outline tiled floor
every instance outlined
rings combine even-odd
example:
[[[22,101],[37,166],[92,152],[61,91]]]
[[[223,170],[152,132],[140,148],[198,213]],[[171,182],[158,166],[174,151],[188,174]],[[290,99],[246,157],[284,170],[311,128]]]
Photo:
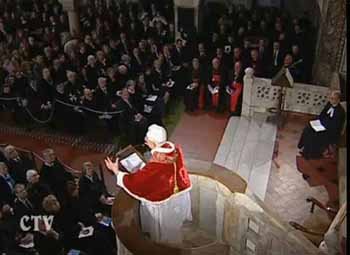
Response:
[[[310,217],[310,205],[305,200],[308,196],[312,196],[324,203],[328,201],[328,195],[326,189],[322,186],[314,187],[310,187],[296,168],[297,143],[303,129],[306,124],[313,116],[297,114],[288,114],[288,119],[283,129],[279,131],[278,135],[279,139],[279,152],[276,160],[280,166],[278,169],[275,164],[272,165],[265,198],[265,203],[278,214],[285,221],[295,221],[301,224]],[[215,118],[209,114],[202,114],[195,116],[184,114],[179,124],[172,135],[171,140],[182,145],[185,151],[186,157],[193,157],[200,160],[207,161],[212,161],[217,149],[224,131],[226,123],[225,116],[219,118]],[[327,215],[322,211],[316,208],[313,214],[317,217],[328,221]]]
[[[295,221],[302,224],[310,215],[310,205],[305,200],[309,195],[314,197],[322,202],[326,203],[328,199],[328,195],[326,189],[322,186],[314,187],[310,187],[302,177],[301,173],[297,170],[296,166],[297,144],[304,126],[312,116],[309,116],[297,114],[289,114],[288,119],[283,129],[279,131],[278,135],[279,137],[278,156],[276,160],[281,168],[277,168],[276,164],[273,164],[271,171],[265,199],[265,203],[272,208],[286,221]],[[325,213],[316,208],[314,213],[322,217],[328,217]]]
[[[170,138],[170,140],[182,145],[184,151],[186,156],[195,159],[205,161],[213,161],[225,129],[228,119],[227,114],[205,113],[200,113],[192,114],[184,113],[182,116],[178,124]]]

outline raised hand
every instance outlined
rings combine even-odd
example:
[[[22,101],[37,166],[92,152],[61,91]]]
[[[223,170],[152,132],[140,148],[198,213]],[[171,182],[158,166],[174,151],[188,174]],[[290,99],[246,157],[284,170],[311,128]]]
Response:
[[[109,170],[115,174],[117,174],[119,171],[119,159],[117,158],[115,163],[114,164],[108,156],[104,161],[107,168]]]

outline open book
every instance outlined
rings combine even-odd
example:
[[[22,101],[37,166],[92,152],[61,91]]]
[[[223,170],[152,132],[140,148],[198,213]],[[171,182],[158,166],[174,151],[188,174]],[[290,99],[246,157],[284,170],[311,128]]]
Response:
[[[294,80],[288,68],[287,67],[286,72],[285,74],[288,81],[291,87],[293,87],[294,83]]]
[[[120,163],[128,172],[132,173],[139,169],[144,167],[145,165],[145,164],[142,159],[141,159],[137,153],[134,153],[132,154],[121,160],[120,159]]]
[[[189,84],[186,88],[186,89],[191,90],[193,90],[195,88],[194,83]]]
[[[152,102],[156,101],[157,97],[157,95],[149,95],[146,99],[147,101],[151,101]]]
[[[310,121],[310,124],[311,126],[316,132],[325,131],[326,129],[322,124],[320,121],[321,120],[314,120]]]
[[[110,226],[112,222],[112,218],[104,216],[101,221],[99,221],[100,224],[105,226],[108,227]]]
[[[87,227],[82,228],[78,236],[79,239],[82,238],[88,237],[93,235],[94,231],[94,228],[91,226]]]
[[[230,95],[232,94],[233,90],[229,87],[227,85],[226,89],[226,93]]]
[[[131,173],[135,172],[146,165],[146,161],[143,157],[141,153],[140,153],[131,145],[129,145],[118,152],[113,156],[112,154],[112,161],[114,157],[115,158],[119,158],[119,165],[121,170],[127,172]]]
[[[209,84],[208,87],[208,91],[209,89],[210,93],[214,95],[215,94],[219,92],[219,87],[218,86],[212,87],[213,86]]]

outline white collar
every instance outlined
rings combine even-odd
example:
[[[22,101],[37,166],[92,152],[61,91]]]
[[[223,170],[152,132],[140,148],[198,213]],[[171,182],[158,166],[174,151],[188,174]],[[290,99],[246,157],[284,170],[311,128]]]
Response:
[[[332,106],[328,109],[327,114],[332,118],[334,115],[335,107],[333,106]]]
[[[175,149],[175,145],[172,143],[168,141],[164,143],[151,150],[151,154],[152,154],[156,153],[154,152],[165,153],[165,154],[173,152]],[[161,147],[165,144],[171,145],[170,146],[170,148],[165,148]]]

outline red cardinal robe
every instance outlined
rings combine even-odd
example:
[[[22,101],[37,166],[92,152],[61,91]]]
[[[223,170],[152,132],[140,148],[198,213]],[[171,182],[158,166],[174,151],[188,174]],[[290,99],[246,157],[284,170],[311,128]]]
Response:
[[[220,87],[221,81],[221,75],[219,71],[217,71],[213,70],[213,72],[211,81],[212,83],[210,84],[214,87]],[[215,107],[217,107],[219,103],[219,93],[214,93],[216,94],[212,94],[212,105]]]
[[[155,152],[150,160],[145,167],[134,173],[130,174],[119,172],[117,177],[118,181],[118,185],[122,186],[127,193],[133,197],[141,201],[145,201],[157,204],[164,202],[175,196],[183,193],[191,189],[191,182],[186,168],[184,165],[183,153],[181,147],[177,145],[174,151],[169,153],[163,153]],[[169,144],[166,143],[161,147],[166,148],[170,148]]]
[[[236,112],[238,100],[242,93],[243,86],[242,83],[234,82],[231,85],[232,92],[230,96],[230,112]]]

